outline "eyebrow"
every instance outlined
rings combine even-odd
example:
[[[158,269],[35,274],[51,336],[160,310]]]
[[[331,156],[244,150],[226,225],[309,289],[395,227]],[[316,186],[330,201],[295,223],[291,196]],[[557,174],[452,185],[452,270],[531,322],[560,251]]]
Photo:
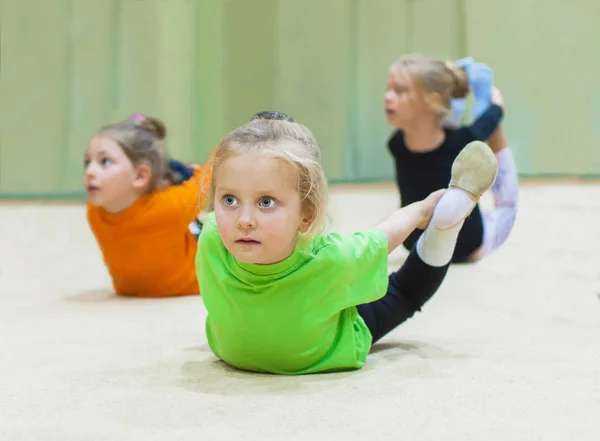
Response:
[[[229,194],[234,194],[239,192],[239,190],[234,190],[230,188],[218,187],[217,186],[216,193]],[[254,193],[262,195],[273,195],[277,193],[277,189],[270,189],[268,190],[254,191]]]
[[[114,156],[105,150],[100,150],[96,152],[95,151],[94,155],[99,155]],[[84,159],[85,157],[94,156],[91,154],[86,152],[84,155]]]

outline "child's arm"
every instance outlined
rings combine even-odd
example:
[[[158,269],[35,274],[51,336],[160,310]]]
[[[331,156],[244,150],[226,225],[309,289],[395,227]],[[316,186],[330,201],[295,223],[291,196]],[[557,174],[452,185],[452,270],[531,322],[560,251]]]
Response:
[[[178,185],[186,181],[192,177],[196,167],[192,167],[191,165],[187,165],[180,161],[173,159],[169,159],[168,165],[169,165],[170,174],[180,179],[172,184]]]
[[[213,151],[209,156],[206,163],[198,166],[195,168],[193,176],[180,185],[171,186],[161,192],[163,200],[167,201],[174,206],[181,210],[186,222],[192,222],[205,207],[207,202],[212,178],[212,165]]]
[[[499,126],[504,112],[504,103],[503,98],[499,90],[495,86],[492,90],[491,105],[472,125],[466,128],[469,135],[467,143],[475,140],[486,141],[496,130]]]
[[[334,285],[353,287],[350,289],[332,289],[333,296],[328,303],[332,313],[348,307],[371,302],[384,296],[388,285],[388,255],[403,242],[410,233],[416,228],[426,228],[430,221],[435,207],[445,190],[444,188],[433,193],[423,200],[407,206],[396,211],[384,221],[370,230],[347,235],[333,233],[326,236],[325,241],[327,245],[316,250],[316,255],[324,266],[329,269],[324,273],[330,275],[323,280],[324,285],[330,283]],[[331,273],[336,273],[336,277],[330,278]]]
[[[411,233],[416,229],[425,229],[429,223],[436,205],[446,190],[442,189],[431,194],[425,199],[406,206],[397,210],[393,213],[385,220],[375,227],[381,231],[386,235],[388,242],[388,255],[402,244]]]

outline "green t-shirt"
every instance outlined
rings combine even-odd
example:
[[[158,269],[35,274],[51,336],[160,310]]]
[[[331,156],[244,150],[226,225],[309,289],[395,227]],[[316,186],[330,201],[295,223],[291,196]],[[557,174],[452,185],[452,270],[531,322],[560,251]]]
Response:
[[[268,265],[248,264],[239,261],[227,251],[218,234],[214,213],[210,213],[205,222],[199,240],[196,262],[200,291],[207,311],[206,332],[209,345],[214,354],[230,365],[245,370],[283,374],[301,374],[361,368],[365,363],[372,341],[372,337],[362,318],[358,314],[356,305],[374,301],[386,295],[388,283],[388,243],[384,233],[375,229],[353,234],[332,234],[315,238],[305,250],[297,248],[290,257],[278,263]]]

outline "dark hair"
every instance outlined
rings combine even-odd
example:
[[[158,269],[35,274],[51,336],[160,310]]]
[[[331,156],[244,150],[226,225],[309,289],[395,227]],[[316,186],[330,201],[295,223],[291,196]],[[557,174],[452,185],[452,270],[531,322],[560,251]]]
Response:
[[[267,120],[281,120],[289,122],[296,122],[293,118],[282,112],[278,111],[263,111],[255,114],[250,118],[250,121],[262,119]]]

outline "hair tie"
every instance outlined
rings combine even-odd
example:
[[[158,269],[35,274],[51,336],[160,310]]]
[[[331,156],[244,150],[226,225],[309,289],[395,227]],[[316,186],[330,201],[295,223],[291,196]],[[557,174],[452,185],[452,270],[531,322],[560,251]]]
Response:
[[[132,115],[127,119],[137,121],[141,121],[147,118],[146,117],[146,116],[142,114],[138,113]]]

